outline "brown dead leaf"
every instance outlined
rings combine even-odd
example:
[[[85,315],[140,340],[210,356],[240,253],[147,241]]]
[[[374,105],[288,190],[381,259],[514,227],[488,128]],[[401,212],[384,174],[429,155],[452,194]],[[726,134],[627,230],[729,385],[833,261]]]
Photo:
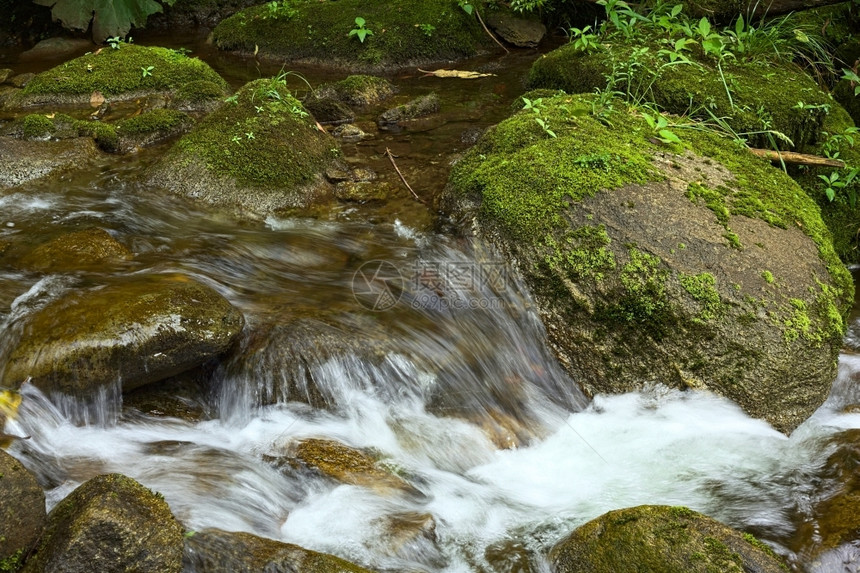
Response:
[[[432,71],[423,70],[418,67],[418,71],[428,75],[444,78],[474,79],[478,78],[495,76],[495,74],[487,73],[482,73],[471,71],[452,70],[440,69]]]
[[[91,94],[90,103],[91,107],[98,108],[106,101],[104,95],[99,91],[95,91]]]

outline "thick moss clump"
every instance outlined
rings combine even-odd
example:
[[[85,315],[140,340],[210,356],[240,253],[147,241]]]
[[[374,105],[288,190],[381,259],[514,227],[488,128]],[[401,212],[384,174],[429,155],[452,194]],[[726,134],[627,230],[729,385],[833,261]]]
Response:
[[[396,88],[384,78],[365,75],[351,75],[343,80],[329,84],[325,84],[316,89],[313,95],[317,98],[327,98],[340,101],[350,106],[365,106],[377,104],[387,99],[396,93]]]
[[[121,44],[119,49],[106,48],[70,61],[37,75],[22,91],[19,96],[12,98],[10,105],[35,105],[55,103],[88,103],[93,92],[98,91],[110,100],[129,99],[145,93],[160,92],[171,92],[190,82],[204,80],[226,88],[224,80],[201,60],[189,57],[178,51],[156,47],[146,47],[129,44]]]
[[[318,2],[314,0],[288,0],[276,3],[269,3],[244,10],[221,22],[214,30],[214,41],[220,49],[253,52],[257,46],[263,55],[282,58],[295,62],[306,62],[357,70],[381,70],[401,68],[423,63],[464,58],[492,49],[493,44],[483,31],[474,16],[469,16],[451,0],[425,0],[418,2],[403,0],[370,3],[359,0],[345,0]],[[357,28],[356,17],[365,19],[365,28],[374,32],[361,43],[356,35],[350,36],[350,30]]]
[[[624,571],[635,571],[659,573],[743,573],[751,570],[760,573],[786,573],[788,569],[782,560],[763,544],[750,535],[742,534],[706,516],[683,507],[653,506],[639,506],[610,512],[581,526],[552,550],[550,557],[557,573],[614,573]]]
[[[770,147],[774,144],[800,150],[817,141],[828,109],[833,100],[807,75],[792,65],[757,62],[725,61],[722,66],[725,84],[713,60],[691,54],[694,64],[670,64],[659,56],[659,46],[640,46],[612,43],[595,52],[579,52],[572,43],[539,58],[530,70],[528,82],[530,87],[560,89],[570,93],[590,93],[607,86],[607,76],[614,75],[618,78],[611,88],[625,92],[634,101],[639,98],[654,102],[667,112],[709,120],[722,117],[736,134],[747,134],[752,146]],[[771,139],[765,134],[754,134],[766,130],[774,130],[787,136],[793,143],[793,147],[778,138]]]
[[[732,399],[753,416],[764,418],[782,431],[790,431],[824,401],[835,373],[835,363],[853,293],[852,279],[836,254],[817,206],[786,174],[714,133],[674,128],[683,143],[666,146],[637,110],[615,100],[607,106],[594,96],[559,96],[531,102],[541,113],[525,109],[489,131],[454,168],[441,206],[461,221],[469,221],[517,263],[535,295],[548,329],[549,341],[563,363],[589,394],[632,391],[653,380],[679,388],[707,388]]]
[[[135,571],[141,573],[179,573],[182,569],[182,529],[161,495],[153,493],[134,480],[119,474],[96,476],[80,486],[54,508],[48,516],[48,524],[34,553],[28,560],[23,571],[29,573],[48,571],[64,571],[70,573],[87,573],[96,569],[103,571]]]
[[[207,80],[199,80],[187,83],[177,89],[170,103],[170,107],[183,111],[201,111],[210,112],[219,106],[223,101],[226,95],[223,83],[219,83]]]
[[[313,119],[298,100],[294,98],[281,80],[275,78],[254,81],[246,85],[175,144],[160,163],[150,172],[150,181],[173,192],[247,215],[260,217],[281,209],[306,207],[324,191],[320,175],[339,152],[334,139],[318,130]]]
[[[247,533],[234,533],[213,529],[196,533],[186,539],[185,551],[183,560],[184,571],[203,573],[250,573],[264,571],[299,571],[303,573],[370,573],[370,571],[332,555],[311,551],[298,546],[260,537]]]

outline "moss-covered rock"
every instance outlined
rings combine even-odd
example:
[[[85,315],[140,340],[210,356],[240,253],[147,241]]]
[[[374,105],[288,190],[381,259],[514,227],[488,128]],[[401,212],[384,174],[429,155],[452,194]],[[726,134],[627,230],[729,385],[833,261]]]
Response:
[[[488,27],[506,42],[515,46],[525,48],[536,48],[546,34],[546,28],[538,19],[527,19],[504,12],[490,12],[485,19]]]
[[[113,262],[123,261],[132,258],[132,252],[101,228],[91,228],[80,231],[65,234],[38,246],[21,259],[21,265],[28,268],[41,271],[60,272],[79,269],[91,268]]]
[[[769,129],[785,134],[793,143],[793,149],[800,151],[817,142],[829,105],[834,100],[809,77],[795,66],[761,61],[725,61],[722,66],[725,84],[713,59],[691,55],[691,64],[669,64],[659,54],[658,45],[644,46],[617,42],[608,44],[593,52],[578,51],[574,44],[568,44],[539,58],[529,72],[528,85],[532,88],[560,89],[570,93],[590,93],[607,86],[607,75],[615,73],[619,78],[612,88],[629,94],[632,99],[642,98],[656,103],[666,112],[709,120],[713,117],[722,118],[737,134],[747,134],[752,146],[770,147],[775,143],[785,148],[791,146],[777,138],[770,140],[766,134],[753,135]]]
[[[856,133],[854,123],[842,106],[833,103],[829,111],[822,129],[821,142],[809,151],[815,154],[835,156],[847,163],[845,168],[804,167],[790,172],[795,181],[813,198],[820,207],[823,220],[832,234],[834,247],[840,258],[847,264],[860,263],[860,178],[855,177],[847,187],[838,187],[839,183],[848,179],[853,169],[860,168],[860,133]],[[835,197],[832,201],[826,194],[827,185],[821,177],[831,178],[836,173]],[[852,194],[856,200],[852,206]]]
[[[651,573],[743,573],[749,571],[761,573],[786,573],[788,569],[781,559],[755,538],[732,529],[708,517],[683,507],[655,506],[640,506],[607,513],[581,526],[554,547],[550,556],[557,573],[614,573],[622,571],[636,571]]]
[[[302,209],[329,198],[331,191],[320,175],[338,153],[338,145],[332,137],[318,130],[312,117],[278,78],[253,81],[246,85],[175,144],[147,176],[150,183],[195,200],[228,210],[240,216],[261,217],[285,209]]]
[[[170,103],[171,108],[187,112],[211,112],[222,104],[226,95],[224,84],[206,80],[198,80],[189,82],[179,87],[174,93]]]
[[[264,571],[277,571],[311,573],[371,573],[368,570],[334,556],[305,549],[299,546],[259,537],[248,533],[228,532],[215,529],[209,529],[194,534],[186,539],[183,563],[185,573],[256,573]]]
[[[92,93],[98,91],[109,101],[134,99],[150,93],[172,93],[189,82],[205,80],[225,88],[225,81],[201,60],[189,57],[178,51],[156,47],[146,47],[129,44],[119,44],[119,49],[106,48],[70,61],[35,76],[22,91],[6,102],[8,107],[22,107],[55,104],[89,104]]]
[[[85,167],[98,155],[98,150],[90,139],[81,138],[59,141],[23,141],[10,137],[0,137],[0,190],[20,185],[38,179]]]
[[[823,402],[830,388],[853,289],[851,277],[838,258],[817,206],[786,174],[712,133],[677,129],[684,145],[662,145],[642,117],[619,101],[595,117],[592,96],[561,96],[534,103],[557,138],[546,133],[530,110],[521,112],[490,130],[454,168],[441,206],[499,246],[523,273],[537,300],[553,349],[587,394],[628,392],[653,381],[680,388],[706,388],[732,399],[753,416],[763,418],[782,431],[790,432]]]
[[[460,59],[490,50],[494,46],[473,15],[469,16],[450,0],[426,0],[417,3],[407,0],[368,3],[362,0],[314,1],[300,0],[265,4],[244,10],[221,22],[214,30],[213,38],[218,48],[251,53],[258,47],[261,54],[293,62],[310,63],[359,71],[379,71],[396,69],[434,62]],[[357,27],[355,20],[358,16],[365,20],[365,28],[373,32],[362,42],[349,32]]]
[[[48,516],[48,524],[34,554],[28,559],[23,571],[27,573],[40,573],[44,571],[63,571],[69,573],[89,573],[96,570],[108,573],[118,573],[132,571],[143,573],[179,573],[182,569],[183,531],[161,495],[152,492],[134,480],[119,474],[99,475],[84,483],[58,504]]]
[[[117,148],[119,152],[126,153],[175,137],[190,130],[194,124],[194,120],[186,114],[180,111],[165,109],[155,109],[120,121],[116,124]]]
[[[27,553],[39,538],[46,521],[45,496],[35,477],[15,458],[0,450],[0,573],[10,573],[16,571],[22,564]]]
[[[314,92],[314,97],[334,99],[342,102],[350,106],[362,107],[381,103],[396,93],[396,88],[387,80],[381,77],[364,75],[352,75],[340,81],[321,85]]]
[[[2,378],[4,386],[17,388],[27,379],[44,391],[80,395],[103,385],[120,382],[125,391],[166,378],[198,365],[226,350],[238,335],[244,323],[242,315],[214,290],[181,276],[158,275],[117,284],[100,289],[76,292],[51,303],[28,319],[17,347],[10,355]]]

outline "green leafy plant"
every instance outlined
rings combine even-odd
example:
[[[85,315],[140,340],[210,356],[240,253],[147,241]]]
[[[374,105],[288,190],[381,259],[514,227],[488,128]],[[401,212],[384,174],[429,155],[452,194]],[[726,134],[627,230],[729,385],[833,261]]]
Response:
[[[360,42],[363,44],[367,36],[373,35],[373,31],[365,27],[366,22],[364,18],[360,17],[356,17],[354,21],[357,28],[352,29],[349,33],[349,37],[357,36]]]
[[[670,128],[667,118],[658,112],[650,113],[643,109],[641,112],[643,118],[652,130],[656,139],[665,144],[681,144],[681,140]]]
[[[852,85],[855,97],[860,94],[860,76],[854,71],[850,69],[843,69],[841,79],[848,80]]]
[[[144,78],[152,76],[152,72],[154,68],[155,67],[151,65],[149,66],[140,68],[142,72],[142,77]]]
[[[163,5],[153,0],[33,0],[37,5],[52,7],[52,18],[59,21],[68,29],[88,30],[91,21],[93,38],[98,41],[110,37],[125,36],[133,26],[144,27],[148,16],[162,11]],[[165,4],[172,6],[176,0],[161,0]]]
[[[474,7],[469,0],[458,0],[458,6],[465,12],[469,15],[472,15],[474,11]]]
[[[587,52],[595,50],[599,47],[598,39],[599,39],[598,35],[592,32],[591,26],[590,25],[583,28],[570,28],[569,33],[569,41],[574,45],[574,49],[577,51]]]
[[[114,36],[106,39],[105,41],[112,49],[116,50],[120,49],[121,46],[124,42],[122,38],[118,36]]]
[[[822,174],[817,176],[826,184],[825,193],[829,201],[834,201],[839,193],[843,192],[847,197],[849,204],[853,209],[856,205],[857,201],[856,189],[851,185],[860,171],[860,168],[850,168],[842,172],[835,170],[828,175]]]
[[[266,9],[262,14],[262,19],[269,20],[286,19],[290,19],[298,14],[298,10],[291,5],[289,0],[284,1],[271,1],[266,4]]]
[[[557,137],[556,133],[550,129],[548,120],[543,117],[543,113],[544,107],[542,98],[538,98],[534,100],[530,100],[529,98],[523,97],[524,106],[523,109],[532,111],[534,115],[534,120],[542,129],[546,134],[553,138]]]
[[[432,24],[423,23],[425,24],[415,24],[428,38],[432,36],[436,29]]]

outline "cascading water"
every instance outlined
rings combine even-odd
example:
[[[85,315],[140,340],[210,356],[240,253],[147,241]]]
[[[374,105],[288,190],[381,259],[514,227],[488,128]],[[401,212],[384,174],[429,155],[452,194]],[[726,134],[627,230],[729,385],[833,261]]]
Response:
[[[647,503],[685,505],[764,538],[800,572],[856,571],[857,549],[848,544],[814,556],[817,536],[798,536],[802,527],[817,527],[816,503],[844,487],[827,466],[849,430],[860,428],[860,414],[845,412],[845,406],[856,403],[860,358],[845,353],[829,402],[788,438],[713,394],[672,392],[658,385],[641,392],[586,400],[543,344],[544,334],[537,313],[516,274],[485,245],[422,232],[397,220],[372,225],[347,208],[335,222],[272,218],[263,225],[241,225],[135,185],[133,174],[153,158],[143,152],[138,160],[69,178],[59,186],[34,184],[0,197],[5,236],[95,226],[116,230],[136,256],[116,270],[43,275],[9,268],[0,272],[0,370],[28,316],[63,294],[140,274],[182,274],[215,288],[244,313],[247,323],[240,345],[222,362],[204,367],[185,400],[196,413],[184,418],[151,415],[113,387],[87,397],[46,396],[25,384],[20,412],[5,432],[30,438],[16,441],[9,450],[38,475],[52,507],[79,484],[100,473],[120,472],[163,494],[177,518],[190,530],[210,528],[249,532],[334,554],[380,571],[549,571],[546,549],[578,525],[609,510]],[[291,447],[307,438],[321,438],[373,452],[382,467],[405,487],[343,483],[289,464]],[[456,127],[442,125],[444,136],[406,134],[415,150],[445,147]]]

